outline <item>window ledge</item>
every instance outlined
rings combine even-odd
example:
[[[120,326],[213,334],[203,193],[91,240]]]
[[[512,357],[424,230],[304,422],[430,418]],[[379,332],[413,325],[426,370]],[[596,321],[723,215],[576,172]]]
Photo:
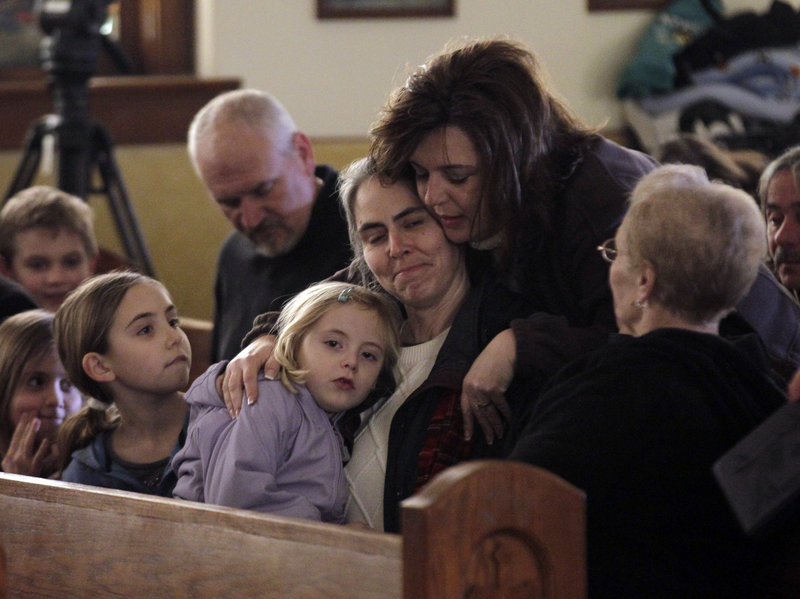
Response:
[[[240,87],[241,81],[235,78],[199,78],[187,75],[97,77],[89,81],[89,99],[91,118],[105,126],[115,144],[149,144],[185,142],[187,130],[191,120],[198,110],[217,94]],[[40,117],[55,112],[45,80],[0,81],[0,150],[21,149],[29,127]]]

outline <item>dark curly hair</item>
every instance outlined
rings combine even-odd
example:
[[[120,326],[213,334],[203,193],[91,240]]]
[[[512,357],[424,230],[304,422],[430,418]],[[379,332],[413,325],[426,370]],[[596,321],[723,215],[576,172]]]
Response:
[[[547,237],[551,229],[561,182],[565,175],[572,172],[579,152],[578,145],[593,135],[547,87],[542,69],[533,53],[520,43],[502,38],[485,40],[471,40],[448,44],[444,50],[413,71],[404,85],[392,93],[370,130],[370,154],[377,170],[393,179],[413,176],[409,163],[409,158],[426,135],[444,126],[457,126],[469,137],[480,157],[484,184],[480,200],[493,202],[491,213],[500,220],[495,229],[504,232],[497,265],[508,271],[521,252],[520,237],[523,222],[526,230],[535,230],[540,238]]]

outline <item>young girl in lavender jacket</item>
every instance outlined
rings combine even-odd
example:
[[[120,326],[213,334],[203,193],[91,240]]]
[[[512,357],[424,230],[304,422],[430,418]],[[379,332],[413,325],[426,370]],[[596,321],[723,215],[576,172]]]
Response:
[[[216,364],[194,382],[185,398],[190,407],[190,423],[185,446],[174,458],[173,466],[178,475],[174,497],[332,523],[343,523],[346,489],[342,466],[346,450],[334,426],[342,413],[361,404],[375,387],[381,373],[390,376],[397,358],[399,311],[389,298],[361,287],[342,283],[320,283],[296,295],[282,310],[277,326],[280,332],[274,353],[282,367],[280,380],[259,379],[259,396],[267,400],[243,406],[238,418],[232,421],[217,386],[227,362]]]

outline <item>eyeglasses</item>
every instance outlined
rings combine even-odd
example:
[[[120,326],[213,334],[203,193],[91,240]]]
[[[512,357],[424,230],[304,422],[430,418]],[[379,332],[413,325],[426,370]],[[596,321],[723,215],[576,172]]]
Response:
[[[604,242],[599,246],[596,249],[600,252],[603,259],[610,263],[614,261],[618,254],[615,238],[610,238]]]

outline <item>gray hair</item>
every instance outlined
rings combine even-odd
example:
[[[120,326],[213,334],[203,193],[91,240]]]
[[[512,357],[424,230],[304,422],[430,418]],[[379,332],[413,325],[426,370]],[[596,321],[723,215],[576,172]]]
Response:
[[[193,118],[188,131],[187,148],[193,164],[197,169],[197,150],[199,142],[208,134],[217,131],[221,125],[236,124],[254,128],[260,128],[277,143],[290,144],[292,136],[297,130],[294,120],[282,104],[272,95],[263,91],[252,89],[244,89],[226,92],[217,96],[206,104]]]
[[[352,267],[356,269],[364,281],[370,283],[370,287],[374,287],[374,279],[364,259],[363,246],[361,239],[358,233],[355,217],[355,202],[358,191],[364,183],[377,174],[374,161],[366,157],[354,161],[340,172],[338,182],[340,203],[346,218],[348,233],[353,254]]]
[[[766,213],[767,198],[770,183],[775,176],[779,173],[787,170],[792,172],[796,181],[800,176],[800,145],[790,148],[767,165],[760,178],[757,191],[759,201],[761,205],[762,212]]]
[[[673,313],[694,323],[712,322],[728,313],[747,292],[757,276],[758,267],[766,253],[766,238],[764,221],[755,202],[746,192],[723,183],[709,181],[701,167],[686,165],[665,165],[644,176],[636,186],[631,196],[630,207],[619,230],[626,241],[632,264],[650,263],[657,274],[653,298]]]

